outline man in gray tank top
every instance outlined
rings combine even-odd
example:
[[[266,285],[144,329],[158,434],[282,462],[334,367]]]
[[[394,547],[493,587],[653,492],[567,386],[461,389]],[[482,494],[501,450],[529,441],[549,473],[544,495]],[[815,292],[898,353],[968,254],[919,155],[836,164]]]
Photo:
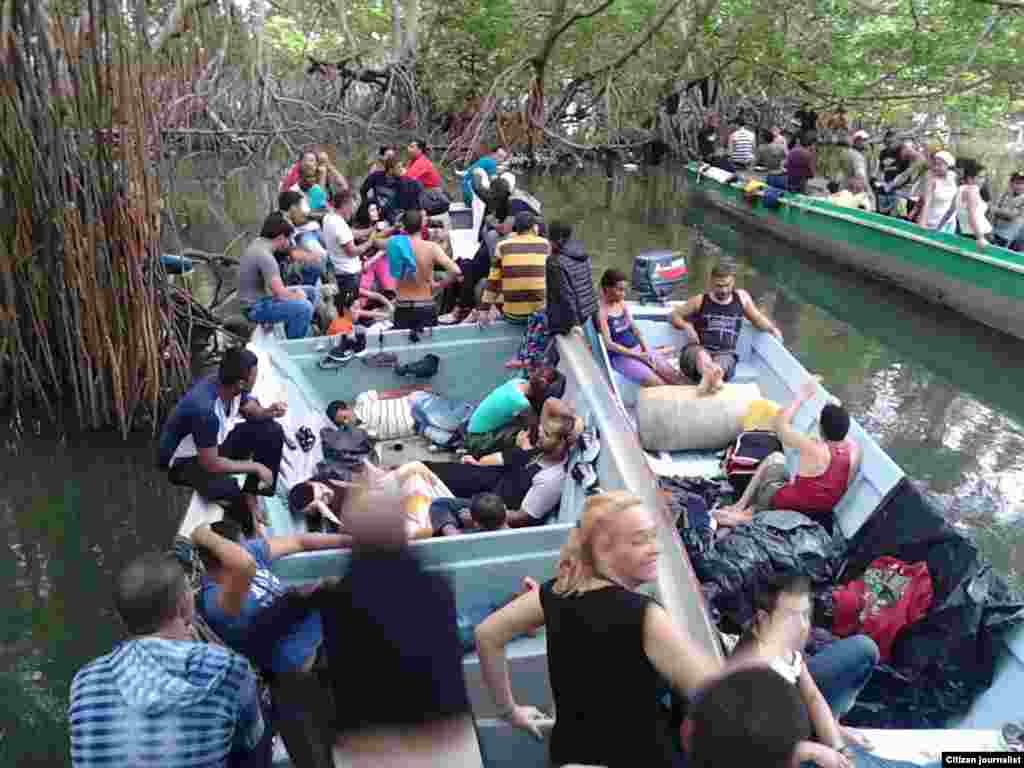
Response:
[[[736,267],[734,263],[722,260],[715,265],[711,273],[711,290],[691,298],[674,309],[669,319],[674,327],[685,332],[687,340],[680,354],[680,371],[691,379],[699,381],[699,392],[704,395],[716,392],[733,376],[737,362],[736,346],[744,317],[761,330],[771,333],[782,341],[781,331],[755,305],[747,291],[735,288]]]

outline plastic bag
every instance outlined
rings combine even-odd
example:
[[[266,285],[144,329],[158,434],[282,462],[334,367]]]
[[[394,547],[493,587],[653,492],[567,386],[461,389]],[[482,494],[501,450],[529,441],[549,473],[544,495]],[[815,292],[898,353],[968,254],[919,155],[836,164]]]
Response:
[[[816,590],[831,588],[838,567],[837,547],[832,538],[820,524],[797,512],[785,510],[759,512],[752,522],[737,527],[700,556],[692,559],[694,567],[708,601],[721,616],[723,632],[740,632],[753,615],[752,599],[755,586],[777,573],[798,572],[807,576]]]
[[[991,684],[1002,633],[1024,621],[1024,606],[987,562],[982,561],[974,544],[944,520],[938,509],[905,479],[849,543],[843,581],[859,578],[874,559],[886,554],[908,562],[926,561],[933,584],[933,604],[927,616],[904,628],[894,640],[891,667],[880,666],[848,716],[848,723],[865,727],[943,728],[949,719],[964,714],[976,694]]]

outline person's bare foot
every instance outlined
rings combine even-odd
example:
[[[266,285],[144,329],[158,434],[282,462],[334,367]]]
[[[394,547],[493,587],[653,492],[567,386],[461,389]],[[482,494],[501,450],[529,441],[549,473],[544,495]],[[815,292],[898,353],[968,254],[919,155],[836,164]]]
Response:
[[[717,364],[713,366],[709,376],[711,380],[710,389],[710,393],[714,394],[721,391],[724,387],[724,370]]]
[[[697,387],[697,396],[706,396],[712,394],[713,378],[713,372],[709,369],[703,372],[701,379]]]
[[[531,577],[526,576],[522,578],[521,587],[521,594],[531,591],[535,591],[539,589],[539,585],[537,581]]]

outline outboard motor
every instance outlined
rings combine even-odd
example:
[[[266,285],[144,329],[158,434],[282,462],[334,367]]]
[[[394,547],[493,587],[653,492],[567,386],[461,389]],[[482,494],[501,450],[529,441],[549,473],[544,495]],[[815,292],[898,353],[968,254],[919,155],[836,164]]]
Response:
[[[671,295],[677,286],[687,282],[688,270],[685,256],[681,251],[653,250],[641,252],[633,259],[632,286],[639,301],[661,303]]]

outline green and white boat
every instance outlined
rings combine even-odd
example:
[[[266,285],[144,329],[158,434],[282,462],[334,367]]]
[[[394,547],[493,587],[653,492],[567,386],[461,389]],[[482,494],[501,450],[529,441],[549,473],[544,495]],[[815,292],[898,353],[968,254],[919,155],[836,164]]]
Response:
[[[890,282],[924,298],[1012,336],[1024,339],[1024,255],[991,244],[980,250],[973,241],[957,235],[927,230],[897,218],[833,205],[824,199],[789,193],[768,205],[761,193],[745,194],[746,177],[692,161],[685,169],[695,198],[720,210],[743,225],[764,231],[783,241],[873,277]]]

